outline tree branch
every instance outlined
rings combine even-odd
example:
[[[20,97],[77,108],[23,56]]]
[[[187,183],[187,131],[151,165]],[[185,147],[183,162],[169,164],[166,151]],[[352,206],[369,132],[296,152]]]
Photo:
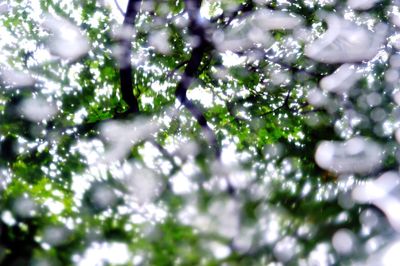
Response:
[[[90,122],[78,125],[70,126],[63,128],[62,134],[70,134],[74,135],[85,134],[95,129],[102,123],[109,120],[128,117],[127,116],[132,113],[139,114],[139,107],[138,100],[133,91],[133,82],[131,60],[132,44],[130,38],[122,38],[118,40],[118,42],[122,50],[119,74],[120,72],[120,86],[122,98],[126,103],[129,107],[127,111],[120,114],[116,114],[112,117],[105,120],[101,120],[93,122]],[[129,0],[128,2],[126,11],[124,16],[123,27],[133,27],[140,6],[141,0]],[[69,131],[71,133],[66,133]]]
[[[189,60],[185,68],[183,76],[179,82],[176,89],[175,94],[177,98],[194,117],[205,133],[214,149],[215,155],[219,159],[221,152],[214,133],[208,125],[206,118],[200,109],[191,101],[187,97],[187,91],[191,84],[197,73],[205,52],[210,45],[211,45],[206,38],[205,28],[203,27],[199,13],[201,4],[201,0],[185,0],[186,10],[188,12],[190,21],[189,28],[191,32],[196,38],[196,45],[193,49]]]
[[[191,33],[195,38],[195,44],[192,50],[190,58],[185,68],[183,75],[176,88],[175,95],[182,104],[193,116],[201,127],[213,149],[216,159],[219,161],[221,157],[221,150],[215,134],[209,126],[205,117],[201,110],[191,101],[187,97],[187,91],[192,83],[194,78],[196,78],[198,74],[200,65],[206,51],[214,46],[206,39],[206,32],[200,13],[201,0],[185,0],[185,7],[189,17],[189,29]],[[226,178],[227,184],[227,193],[234,196],[235,190],[228,178]]]
[[[159,143],[154,139],[149,139],[149,141],[153,146],[157,148],[160,153],[170,162],[172,166],[171,175],[172,177],[172,173],[176,173],[180,168],[180,167],[175,161],[172,155]]]
[[[124,17],[125,15],[125,14],[118,2],[118,0],[114,0],[114,3],[119,11]]]
[[[279,110],[283,108],[287,108],[285,109],[290,110],[289,102],[291,91],[292,93],[293,87],[291,87],[288,91],[286,95],[283,103],[279,106],[278,107],[258,115],[260,116],[264,116],[269,114],[274,113]]]
[[[120,80],[122,99],[129,105],[128,113],[139,113],[139,107],[138,100],[133,91],[133,82],[131,60],[130,61],[131,56],[132,46],[131,40],[129,39],[122,38],[119,42],[122,49],[122,60],[127,60],[127,62],[123,62],[120,66]],[[123,25],[125,27],[133,27],[135,19],[139,9],[140,0],[129,0],[125,14]]]

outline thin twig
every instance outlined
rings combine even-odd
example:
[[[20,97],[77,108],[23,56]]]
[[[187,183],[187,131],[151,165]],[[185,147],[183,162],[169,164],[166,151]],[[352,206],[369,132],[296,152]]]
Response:
[[[125,13],[122,9],[118,2],[118,0],[114,0],[114,2],[117,8],[122,15],[125,16]]]
[[[287,93],[287,95],[286,95],[283,103],[279,106],[278,107],[258,115],[260,116],[264,116],[269,114],[274,113],[283,108],[288,108],[286,109],[290,110],[289,103],[290,95],[293,88],[290,88]]]
[[[155,140],[154,139],[150,139],[149,142],[155,147],[156,147],[163,156],[168,159],[168,160],[171,164],[173,168],[171,172],[175,172],[177,171],[173,169],[178,169],[180,168],[176,162],[175,161],[172,155],[159,143]]]

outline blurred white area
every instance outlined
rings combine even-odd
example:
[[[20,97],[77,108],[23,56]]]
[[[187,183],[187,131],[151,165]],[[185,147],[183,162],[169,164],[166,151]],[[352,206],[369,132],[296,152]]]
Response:
[[[204,243],[204,248],[210,252],[215,258],[219,259],[223,259],[227,257],[231,254],[231,250],[229,246],[216,241],[210,241]]]
[[[353,234],[350,230],[344,229],[339,229],[333,236],[332,240],[332,244],[336,251],[341,254],[350,254],[353,250],[355,247],[355,238]]]
[[[43,234],[43,242],[44,242],[52,246],[56,246],[64,244],[68,241],[68,232],[65,227],[59,226],[47,226],[49,227],[45,227]]]
[[[128,0],[104,0],[104,3],[111,9],[111,13],[112,17],[116,20],[118,24],[122,24],[124,18],[124,14],[122,14],[118,7],[119,6],[123,12],[125,12],[128,2]]]
[[[9,11],[9,7],[8,4],[3,2],[4,3],[0,3],[0,15],[5,14]]]
[[[326,170],[338,173],[367,173],[379,167],[383,158],[383,150],[381,146],[370,140],[360,137],[355,137],[344,142],[338,141],[323,141],[319,143],[315,155],[315,161],[320,167]]]
[[[105,155],[105,161],[115,160],[119,160],[124,158],[129,152],[133,144],[134,144],[150,136],[154,133],[159,129],[159,125],[154,122],[144,118],[138,118],[131,122],[111,121],[102,124],[101,131],[102,136],[111,144]]]
[[[136,32],[133,26],[129,25],[120,25],[112,30],[112,37],[116,40],[121,40],[131,42]],[[127,65],[131,64],[131,59],[126,57],[126,47],[118,43],[117,43],[112,46],[112,54],[113,56],[117,61],[120,68],[126,67]]]
[[[117,208],[116,211],[121,215],[130,214],[130,222],[137,224],[150,222],[159,222],[166,218],[166,212],[162,207],[155,204],[154,201],[158,195],[162,192],[164,184],[159,174],[141,163],[126,160],[118,161],[104,161],[104,148],[103,143],[97,140],[82,142],[76,145],[75,149],[82,153],[90,165],[83,174],[77,174],[73,176],[72,190],[74,191],[74,203],[80,208],[85,193],[88,189],[93,188],[91,195],[92,202],[99,207],[105,208],[114,204],[121,196],[116,190],[109,186],[101,184],[93,184],[97,181],[107,179],[109,173],[118,181],[125,186],[126,192],[124,197],[125,205]],[[143,155],[149,151],[147,149],[139,152]]]
[[[207,212],[203,213],[199,212],[198,208],[192,204],[188,204],[179,214],[179,220],[186,224],[188,224],[195,227],[199,230],[206,233],[214,233],[226,238],[234,238],[238,233],[240,228],[239,211],[239,206],[237,201],[230,199],[221,199],[219,200],[215,199],[208,208]]]
[[[117,199],[117,197],[115,193],[111,187],[104,184],[96,184],[93,189],[93,191],[91,197],[91,201],[98,207],[102,209],[111,206],[116,203]]]
[[[26,197],[21,197],[14,200],[12,208],[14,213],[21,217],[27,218],[25,217],[31,217],[35,215],[37,207],[35,202],[30,198]]]
[[[131,254],[129,251],[128,247],[125,243],[113,242],[109,243],[103,242],[104,243],[93,242],[89,248],[85,252],[82,257],[78,256],[74,256],[75,263],[79,266],[89,266],[111,264],[116,265],[127,264],[131,258]]]
[[[149,169],[145,168],[140,168],[133,165],[129,170],[127,169],[125,178],[124,179],[124,183],[126,187],[135,201],[140,204],[150,203],[154,200],[156,196],[158,196],[161,191],[162,187],[162,183],[158,175]]]
[[[364,173],[376,169],[381,163],[383,155],[382,149],[378,144],[363,138],[354,138],[345,142],[324,142],[319,145],[315,157],[318,164],[324,169],[340,173]],[[371,58],[375,55],[379,46],[373,46],[375,40],[380,34],[378,30],[375,34],[349,22],[340,21],[339,30],[322,41],[315,47],[311,45],[307,48],[322,48],[315,55],[319,61],[331,63],[329,60],[356,61]],[[301,25],[302,20],[285,12],[262,10],[255,14],[248,23],[253,24],[247,33],[237,38],[235,31],[241,32],[241,25],[233,27],[231,33],[218,32],[214,37],[216,41],[222,40],[223,49],[240,49],[251,46],[255,43],[268,46],[272,40],[266,30],[277,29],[292,29]],[[113,122],[105,124],[102,130],[103,136],[110,141],[110,148],[106,153],[106,160],[122,159],[126,156],[133,144],[151,135],[158,130],[158,125],[146,120],[139,120],[131,123]],[[236,237],[241,229],[237,202],[220,200],[212,203],[207,214],[191,215],[189,219],[201,230],[214,232],[228,238]],[[357,188],[353,194],[354,199],[360,202],[371,201],[387,215],[394,228],[400,228],[400,220],[397,216],[400,205],[398,199],[388,195],[392,185],[398,183],[398,176],[387,174],[363,188]],[[159,195],[161,181],[157,175],[147,169],[134,168],[126,180],[126,185],[138,203],[149,203]],[[93,265],[104,262],[119,264],[128,263],[129,253],[125,244],[95,244],[87,250],[79,265]],[[346,93],[360,76],[351,65],[345,64],[338,68],[336,72],[322,79],[320,85],[323,90],[338,93]],[[78,38],[78,44],[84,41],[75,28],[64,35],[56,32],[54,36],[61,34],[58,41],[67,39],[66,44],[59,50],[50,48],[53,53],[65,59],[73,60],[82,56],[89,47],[76,48],[74,43],[69,43],[70,39]],[[278,233],[272,233],[271,229],[266,237],[272,242],[277,241],[273,248],[274,255],[282,262],[288,262],[296,253],[296,238],[286,237],[279,240]],[[48,106],[47,102],[30,102],[30,98],[21,105],[21,113],[33,121],[42,121],[57,111]],[[333,246],[338,253],[349,254],[355,245],[351,232],[339,230],[332,239]],[[183,194],[192,192],[197,188],[186,175],[172,177],[173,192]],[[4,75],[5,82],[16,87],[30,85],[35,82],[29,74],[18,72]],[[369,265],[397,265],[396,255],[400,253],[400,241],[393,243],[381,256],[382,264],[374,263]],[[150,44],[162,53],[169,53],[167,35],[155,31],[150,38]],[[104,206],[116,199],[110,190],[98,189],[94,195],[94,200]],[[229,247],[218,242],[212,242],[209,247],[216,258],[223,258],[229,255],[231,251]],[[308,95],[309,102],[316,107],[324,104],[326,97],[320,90],[315,89]],[[176,152],[179,158],[191,153],[195,154],[198,148],[193,145],[185,145]],[[226,55],[223,59],[226,66],[241,64],[242,58]],[[237,163],[231,156],[236,153],[231,149],[225,149],[222,155],[224,163]],[[211,96],[200,90],[199,97],[205,107],[211,104]],[[62,232],[49,231],[48,242],[57,243]],[[234,243],[245,250],[251,246],[251,239],[242,239]],[[281,72],[277,72],[274,80],[277,85],[286,80],[286,76]],[[329,261],[321,250],[317,256],[319,261]],[[120,1],[122,7],[126,6],[126,0]],[[361,5],[363,1],[349,1]],[[100,156],[90,160],[102,160]],[[5,215],[11,222],[13,217]],[[364,5],[369,3],[377,1],[365,1]],[[117,18],[123,16],[117,11]],[[238,171],[232,167],[231,171]]]
[[[349,63],[372,59],[378,52],[386,37],[387,28],[384,24],[380,24],[375,27],[375,32],[370,31],[366,28],[332,14],[331,14],[326,17],[326,21],[328,25],[328,30],[318,39],[305,47],[305,55],[314,60],[326,63]]]
[[[151,33],[150,32],[149,41],[149,45],[155,48],[156,51],[162,54],[168,54],[172,51],[171,50],[169,39],[169,32],[166,30],[159,30]]]
[[[118,25],[118,26],[114,28],[112,32],[112,36],[114,39],[121,40],[132,41],[132,38],[136,32],[135,28],[131,25]]]
[[[51,32],[51,35],[48,44],[49,49],[52,54],[60,57],[67,60],[74,61],[83,56],[89,51],[90,47],[88,39],[81,33],[80,28],[64,18],[52,16],[53,15],[47,14],[42,24],[43,27]]]
[[[263,9],[254,12],[253,14],[239,21],[235,22],[224,31],[220,30],[214,32],[213,37],[214,42],[220,51],[238,51],[247,49],[256,46],[267,48],[274,42],[268,30],[287,30],[296,28],[302,24],[302,19],[287,12]]]
[[[391,18],[390,16],[391,21],[395,26],[400,27],[400,14],[398,13],[395,13],[391,14]]]
[[[302,25],[303,20],[299,16],[286,12],[282,11],[278,11],[266,9],[256,10],[252,15],[251,18],[254,24],[261,28],[269,30],[273,30],[292,29]]]
[[[10,69],[5,69],[0,71],[0,76],[3,82],[4,82],[14,88],[24,87],[29,86],[33,86],[35,82],[35,79],[29,74],[25,72],[18,71]]]
[[[370,181],[356,187],[353,191],[353,197],[356,201],[364,203],[371,202],[382,199],[387,196],[389,192],[397,186],[400,182],[399,176],[397,172],[391,171],[383,174],[378,178],[376,180]]]
[[[376,251],[369,254],[367,259],[364,261],[359,263],[355,263],[354,266],[398,266],[399,264],[400,244],[400,240],[399,236],[395,236],[393,240],[387,245],[381,249],[379,249]]]
[[[370,180],[366,182],[355,187],[352,194],[354,200],[360,203],[372,203],[383,212],[386,216],[389,222],[396,231],[400,232],[400,197],[394,192],[398,191],[399,186],[400,182],[400,177],[398,172],[393,171],[389,171],[382,174],[380,177],[375,180]]]
[[[343,64],[332,74],[321,79],[320,84],[319,84],[322,89],[329,92],[334,92],[340,94],[347,93],[350,88],[356,83],[359,78],[361,78],[361,74],[357,73],[353,65]]]
[[[330,256],[330,249],[331,247],[327,244],[329,243],[323,242],[325,243],[318,244],[310,254],[308,258],[308,264],[305,265],[309,265],[322,266],[325,265],[332,265],[332,256]]]
[[[388,247],[383,250],[383,253],[381,259],[382,265],[387,266],[394,266],[399,264],[400,245],[400,241],[398,239],[397,241],[393,241]]]
[[[319,89],[315,88],[311,90],[310,90],[307,95],[307,100],[312,106],[317,107],[323,107],[328,102],[328,98],[326,94],[322,91]]]
[[[351,8],[355,10],[366,10],[371,8],[377,3],[381,1],[382,0],[348,0],[347,3],[347,5]]]
[[[198,184],[193,181],[187,173],[183,173],[183,171],[180,171],[175,175],[170,178],[170,182],[172,187],[173,192],[178,195],[181,195],[195,193],[198,188]],[[194,167],[190,167],[189,169],[194,169]]]
[[[284,263],[289,261],[289,260],[293,258],[294,255],[299,252],[299,247],[296,238],[290,236],[286,236],[280,240],[274,245],[273,250],[274,256],[280,261]]]
[[[57,113],[57,107],[52,104],[44,99],[40,98],[27,98],[29,99],[24,99],[22,102],[18,107],[19,110],[21,114],[22,115],[28,119],[34,122],[38,122],[49,119]]]

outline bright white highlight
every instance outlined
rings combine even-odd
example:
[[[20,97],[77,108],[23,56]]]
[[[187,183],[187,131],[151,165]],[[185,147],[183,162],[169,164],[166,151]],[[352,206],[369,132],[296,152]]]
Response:
[[[328,30],[318,39],[305,47],[305,55],[317,61],[328,63],[349,63],[372,59],[377,53],[385,38],[386,34],[386,26],[382,24],[376,26],[375,33],[370,31],[363,27],[339,17],[335,15],[329,15],[326,19],[328,26]]]
[[[274,42],[269,32],[271,30],[290,30],[302,25],[302,19],[289,13],[280,11],[276,11],[265,9],[262,10],[256,11],[251,15],[236,23],[229,27],[225,32],[221,31],[216,31],[213,36],[213,41],[221,51],[238,51],[250,48],[254,46],[261,46],[267,48]]]
[[[366,10],[371,8],[378,2],[380,2],[380,0],[348,0],[347,3],[347,5],[351,8],[355,10]]]
[[[367,173],[379,167],[383,158],[383,152],[381,147],[373,141],[360,137],[355,137],[345,142],[333,141],[323,141],[318,146],[315,155],[315,162],[322,168],[333,172],[342,173]]]
[[[358,186],[353,191],[352,195],[355,200],[361,203],[371,203],[373,204],[384,212],[389,222],[396,231],[400,232],[400,200],[397,196],[390,194],[396,187],[397,189],[400,182],[399,173],[392,171],[383,174],[377,179]]]
[[[20,113],[25,117],[30,120],[36,122],[38,122],[49,119],[57,113],[57,108],[52,104],[43,99],[39,98],[31,98],[24,100],[19,106]]]
[[[332,243],[337,252],[343,254],[347,254],[351,253],[354,247],[354,239],[353,235],[351,231],[344,229],[342,229],[337,231],[334,235],[332,239]]]
[[[356,72],[353,66],[348,64],[344,64],[337,69],[334,73],[321,79],[320,83],[320,87],[324,90],[330,92],[334,92],[339,94],[346,93],[357,81],[361,76],[361,74]]]
[[[127,264],[130,258],[130,253],[126,244],[122,243],[112,242],[114,243],[98,243],[94,242],[90,248],[86,250],[83,258],[79,261],[77,265],[81,266],[85,266],[102,265],[106,262],[110,264]]]
[[[52,35],[48,44],[50,52],[55,55],[68,60],[74,61],[86,54],[89,51],[90,47],[89,43],[87,39],[80,31],[79,27],[78,27],[67,20],[63,18],[57,18],[51,15],[47,15],[42,25],[52,33]]]
[[[111,145],[105,155],[106,161],[113,160],[118,160],[124,158],[128,154],[130,150],[132,145],[140,141],[156,132],[160,126],[146,119],[138,118],[132,122],[111,121],[103,124],[101,128],[101,133],[106,140],[108,140]]]
[[[35,81],[30,74],[29,74],[25,72],[21,72],[9,69],[5,69],[0,72],[1,79],[7,84],[15,88],[30,86],[34,85]]]

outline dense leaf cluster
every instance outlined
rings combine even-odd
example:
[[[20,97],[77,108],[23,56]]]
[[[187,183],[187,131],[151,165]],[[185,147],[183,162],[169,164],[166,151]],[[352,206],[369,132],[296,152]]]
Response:
[[[396,95],[398,88],[398,29],[390,18],[396,4],[388,0],[380,1],[367,10],[351,10],[345,1],[242,1],[171,0],[165,1],[128,1],[120,15],[113,1],[76,1],[50,0],[24,1],[5,1],[6,10],[0,12],[1,34],[0,50],[2,81],[0,88],[0,264],[6,265],[115,265],[265,265],[276,262],[286,265],[328,265],[363,261],[371,251],[371,241],[375,241],[373,251],[383,248],[390,242],[395,231],[386,219],[384,211],[372,204],[357,204],[352,197],[352,191],[357,184],[398,168],[398,144],[394,136],[400,116]],[[326,21],[327,14],[335,14],[371,30],[381,22],[388,26],[388,35],[374,59],[354,63],[361,76],[345,94],[320,89],[321,80],[334,73],[340,65],[320,62],[305,55],[305,47],[329,30]],[[315,152],[320,141],[344,141],[356,136],[368,138],[381,146],[384,154],[381,165],[366,173],[346,173],[321,168],[315,161]],[[91,46],[74,61],[63,53],[83,47],[65,46],[61,52],[51,47],[55,33],[44,26],[47,16],[67,21],[78,28]],[[252,20],[262,10],[287,13],[301,21],[301,27],[264,29]],[[337,232],[346,232],[352,242],[351,251],[339,249],[333,240]],[[127,252],[116,258],[113,247]],[[40,117],[40,111],[50,109],[47,117]],[[376,219],[375,224],[365,222],[367,216]],[[228,45],[231,37],[242,42]],[[254,31],[249,33],[245,23],[251,24]],[[64,32],[69,39],[76,33]]]

